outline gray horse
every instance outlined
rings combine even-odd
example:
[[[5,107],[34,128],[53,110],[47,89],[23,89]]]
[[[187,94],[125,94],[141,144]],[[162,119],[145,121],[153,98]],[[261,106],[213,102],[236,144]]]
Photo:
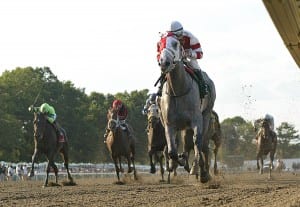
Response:
[[[128,173],[131,173],[133,171],[134,175],[134,179],[137,180],[137,177],[135,165],[135,139],[131,132],[131,136],[128,136],[128,132],[124,131],[121,125],[117,115],[118,111],[112,108],[111,107],[108,111],[107,116],[108,122],[107,126],[110,131],[107,138],[106,143],[106,145],[110,153],[112,159],[115,165],[115,169],[118,180],[117,184],[123,184],[120,180],[120,172],[122,173],[123,171],[121,158],[123,157],[127,160],[128,168]],[[130,129],[126,129],[132,131],[131,127]]]
[[[163,36],[160,42],[160,52],[159,62],[162,74],[166,76],[166,81],[163,87],[161,100],[160,98],[161,116],[162,122],[165,128],[169,156],[171,159],[169,168],[171,171],[174,167],[174,162],[178,162],[178,152],[175,140],[177,132],[182,131],[193,130],[193,139],[195,146],[196,163],[195,166],[200,165],[200,170],[201,182],[204,183],[209,180],[209,172],[205,169],[204,156],[201,154],[207,150],[203,147],[205,140],[208,129],[210,115],[213,108],[216,95],[215,91],[215,87],[212,81],[205,72],[202,72],[204,79],[208,85],[209,94],[206,98],[201,100],[200,97],[198,84],[185,69],[184,61],[182,56],[183,50],[179,41],[173,36]]]
[[[209,121],[209,126],[207,134],[208,142],[204,142],[203,149],[207,150],[203,150],[205,158],[205,166],[207,171],[209,171],[209,154],[207,153],[209,150],[209,140],[213,141],[214,143],[214,150],[213,148],[214,156],[214,174],[216,175],[218,174],[217,159],[217,154],[222,141],[222,135],[221,128],[219,120],[218,115],[215,111],[212,111],[211,117]],[[183,152],[180,156],[184,158],[185,163],[184,165],[184,169],[189,172],[191,172],[189,165],[190,152],[193,150],[195,151],[194,148],[195,147],[193,141],[193,133],[192,129],[187,131],[183,131],[181,135],[183,146]],[[198,179],[198,171],[193,172],[195,173],[191,173],[196,175],[196,179]],[[193,162],[194,166],[195,162]]]

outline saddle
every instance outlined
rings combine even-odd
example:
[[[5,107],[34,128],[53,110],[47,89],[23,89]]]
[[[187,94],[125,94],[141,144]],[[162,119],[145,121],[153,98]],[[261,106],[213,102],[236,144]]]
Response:
[[[187,65],[185,63],[185,70],[191,77],[193,79],[197,82],[199,90],[200,98],[203,99],[207,93],[207,87],[208,87],[204,80],[202,76],[201,71],[199,71],[199,72],[193,69]]]

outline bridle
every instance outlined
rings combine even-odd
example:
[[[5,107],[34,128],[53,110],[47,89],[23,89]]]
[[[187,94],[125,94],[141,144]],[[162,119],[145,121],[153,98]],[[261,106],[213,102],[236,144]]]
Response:
[[[118,115],[116,119],[112,118],[113,117],[113,113],[118,113],[112,110],[111,112],[110,110],[111,116],[108,122],[108,126],[109,130],[113,131],[118,128],[121,124],[120,125],[120,121]]]
[[[167,67],[167,69],[163,71],[163,74],[167,74],[168,73],[174,69],[176,65],[177,64],[182,60],[182,56],[181,52],[177,52],[176,49],[178,50],[180,49],[179,47],[183,48],[182,47],[179,41],[173,37],[171,36],[166,37],[164,38],[172,38],[172,41],[176,41],[176,42],[177,45],[173,46],[174,45],[169,46],[169,44],[175,44],[171,42],[172,43],[167,42],[165,47],[163,48],[161,52],[161,56],[164,55],[166,59],[170,59],[173,61],[171,62],[167,62],[165,66],[162,67]],[[161,65],[161,61],[159,64]],[[176,47],[178,48],[173,48]]]
[[[162,74],[165,76],[169,74],[171,71],[175,69],[176,65],[183,61],[183,52],[184,52],[183,48],[178,39],[177,39],[172,36],[167,36],[166,39],[165,47],[161,50],[160,59],[160,63],[159,63],[162,70]],[[170,86],[172,93],[167,93],[169,96],[174,97],[180,97],[184,96],[188,94],[192,88],[192,86],[193,78],[189,86],[186,91],[182,93],[177,95],[175,92],[173,85],[170,82]],[[164,59],[162,63],[161,60]],[[168,60],[172,60],[173,61],[168,61]],[[168,39],[167,38],[170,38],[170,40]]]

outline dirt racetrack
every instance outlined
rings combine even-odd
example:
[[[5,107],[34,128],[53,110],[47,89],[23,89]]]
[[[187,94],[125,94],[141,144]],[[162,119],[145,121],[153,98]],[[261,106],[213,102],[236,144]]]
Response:
[[[291,172],[280,173],[273,173],[273,177],[270,181],[267,174],[260,175],[255,172],[249,172],[245,173],[225,173],[219,176],[213,176],[211,182],[202,185],[199,181],[195,181],[195,177],[182,174],[172,178],[171,184],[163,183],[159,182],[160,177],[157,175],[141,174],[138,181],[133,181],[128,178],[124,179],[125,185],[119,185],[115,184],[116,178],[77,178],[75,181],[77,185],[73,186],[55,186],[42,188],[43,181],[6,181],[0,183],[0,206],[73,206],[85,206],[89,207],[94,206],[111,206],[115,207],[124,206],[183,206],[261,206],[283,207],[288,206],[292,207],[300,206],[300,174],[296,174]],[[58,181],[61,183],[63,178]]]

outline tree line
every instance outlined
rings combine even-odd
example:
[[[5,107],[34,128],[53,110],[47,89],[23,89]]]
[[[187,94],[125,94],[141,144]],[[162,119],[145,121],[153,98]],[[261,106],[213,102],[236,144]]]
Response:
[[[134,133],[137,138],[136,147],[136,157],[137,163],[145,164],[148,163],[147,145],[147,136],[146,131],[147,119],[141,112],[149,93],[149,89],[137,90],[129,92],[125,91],[114,94],[105,94],[97,92],[93,92],[87,95],[84,88],[76,88],[71,81],[60,81],[49,67],[36,68],[26,67],[3,72],[0,78],[0,160],[12,162],[30,162],[34,148],[33,139],[33,114],[28,111],[28,107],[33,104],[39,107],[42,103],[46,102],[55,107],[57,115],[57,120],[67,132],[69,138],[70,156],[70,162],[90,162],[94,163],[111,162],[108,152],[103,142],[103,136],[107,122],[106,115],[108,109],[114,99],[120,99],[126,104],[129,114],[127,119],[134,129]],[[238,155],[242,156],[246,159],[255,159],[255,153],[256,147],[253,141],[255,134],[253,123],[244,119],[239,116],[225,119],[221,122],[221,126],[223,134],[222,144],[219,155],[219,160],[223,160],[228,155]],[[276,130],[279,138],[278,151],[278,156],[285,158],[291,158],[300,157],[300,140],[298,132],[293,125],[284,121]]]

